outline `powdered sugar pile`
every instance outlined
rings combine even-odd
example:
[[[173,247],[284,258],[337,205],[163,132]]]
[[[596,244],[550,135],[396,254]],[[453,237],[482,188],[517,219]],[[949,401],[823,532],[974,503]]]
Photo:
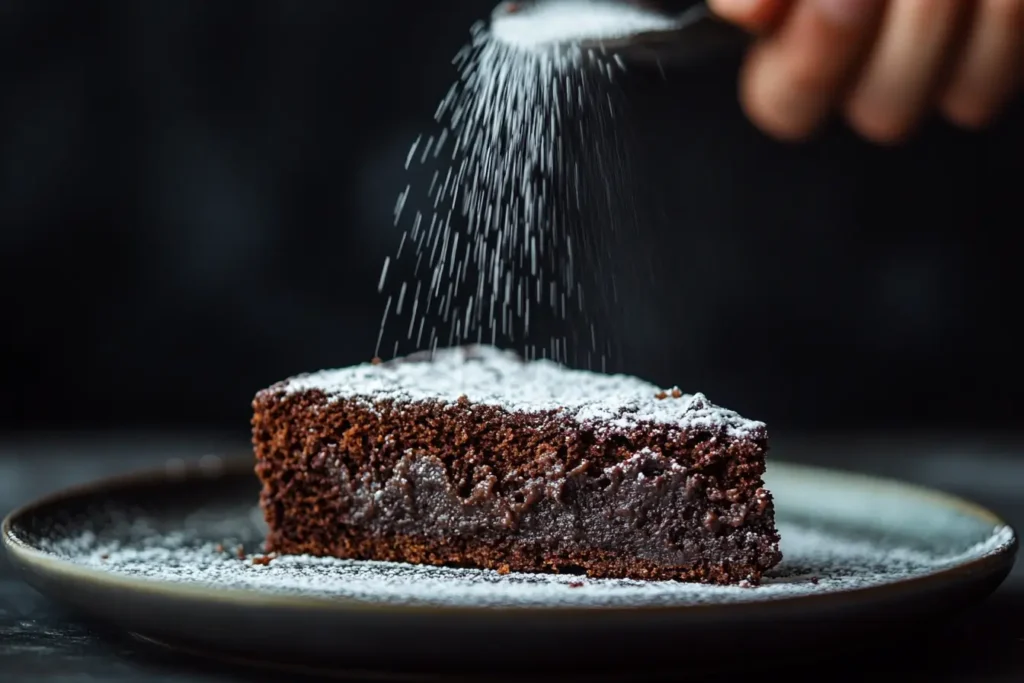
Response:
[[[640,32],[673,30],[679,24],[675,18],[625,3],[594,0],[549,0],[545,2],[529,3],[513,12],[497,13],[491,25],[491,32],[496,40],[525,49],[539,49],[551,45],[614,39]]]
[[[269,391],[299,392],[313,389],[323,391],[331,399],[361,400],[370,405],[380,401],[408,402],[430,400],[454,403],[464,396],[471,402],[501,407],[511,412],[556,412],[581,424],[599,427],[603,425],[626,429],[644,423],[665,425],[682,429],[722,430],[733,437],[743,437],[765,428],[763,423],[744,418],[734,412],[712,404],[701,394],[684,394],[676,388],[663,389],[635,377],[568,369],[549,360],[522,361],[515,355],[489,345],[437,350],[431,362],[405,362],[361,365],[299,376],[273,386]]]
[[[250,543],[260,534],[255,525],[241,536],[216,544],[181,531],[160,531],[144,518],[99,531],[83,530],[67,536],[38,542],[45,550],[75,564],[136,579],[266,593],[396,604],[527,607],[677,606],[772,600],[878,586],[925,575],[997,552],[1013,543],[1013,532],[1007,527],[998,527],[974,545],[959,552],[928,552],[820,530],[811,525],[790,522],[779,524],[785,561],[757,587],[721,587],[669,582],[643,582],[560,575],[500,574],[490,571],[300,557],[258,558],[238,556],[234,543]],[[259,516],[255,509],[248,519]]]

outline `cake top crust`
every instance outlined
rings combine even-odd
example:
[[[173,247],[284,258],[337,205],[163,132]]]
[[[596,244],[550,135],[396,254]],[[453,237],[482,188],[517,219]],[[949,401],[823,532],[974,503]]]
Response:
[[[418,354],[385,362],[375,362],[295,376],[271,387],[266,392],[292,394],[315,390],[322,392],[329,401],[358,401],[370,406],[385,402],[397,404],[431,401],[453,404],[463,401],[501,408],[510,413],[557,413],[559,417],[593,428],[606,427],[625,430],[645,424],[657,424],[686,431],[703,430],[725,433],[735,438],[754,437],[765,432],[765,423],[744,418],[732,411],[713,404],[701,393],[687,394],[674,387],[664,389],[633,376],[574,370],[548,360],[524,361],[514,353],[489,346],[464,346]]]

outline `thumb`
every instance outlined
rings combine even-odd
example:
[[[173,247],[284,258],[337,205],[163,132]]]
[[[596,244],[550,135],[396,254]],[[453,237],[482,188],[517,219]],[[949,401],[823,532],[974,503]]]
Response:
[[[780,23],[790,8],[794,4],[794,0],[708,0],[708,6],[714,14],[731,23],[735,24],[756,35],[769,32]]]

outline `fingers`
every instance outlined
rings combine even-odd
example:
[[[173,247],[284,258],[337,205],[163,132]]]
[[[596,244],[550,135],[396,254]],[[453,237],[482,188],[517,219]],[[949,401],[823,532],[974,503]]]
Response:
[[[957,1],[911,0],[896,0],[888,4],[876,44],[845,105],[845,113],[850,125],[866,138],[882,143],[899,142],[911,132],[927,109],[933,107],[937,88],[961,36],[964,19],[970,17],[971,4]]]
[[[741,80],[741,96],[748,115],[759,127],[778,138],[792,140],[807,137],[833,112],[835,105],[857,74],[859,64],[871,48],[878,23],[885,6],[884,0],[800,0],[791,9],[781,27],[750,50]]]
[[[764,131],[783,140],[808,137],[833,112],[840,109],[852,127],[865,137],[878,142],[898,142],[909,135],[925,115],[937,107],[957,125],[974,128],[988,124],[1024,83],[1024,0],[708,0],[712,10],[724,18],[764,37],[750,51],[741,79],[741,98],[749,117]]]
[[[980,127],[990,122],[1020,84],[1024,59],[1024,0],[977,0],[977,12],[964,49],[955,67],[940,104],[945,115],[956,124],[971,128]]]

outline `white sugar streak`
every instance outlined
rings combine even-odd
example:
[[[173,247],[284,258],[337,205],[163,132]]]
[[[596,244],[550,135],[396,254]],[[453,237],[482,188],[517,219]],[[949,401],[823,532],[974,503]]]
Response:
[[[936,554],[834,536],[803,525],[779,524],[785,560],[756,588],[710,586],[684,583],[596,579],[562,575],[499,574],[494,571],[429,567],[391,563],[352,561],[306,557],[279,557],[264,565],[254,564],[251,559],[241,560],[211,544],[197,544],[181,534],[139,533],[145,522],[137,521],[125,536],[136,538],[136,543],[101,542],[90,532],[44,545],[48,551],[75,564],[144,580],[271,593],[386,603],[462,606],[548,607],[663,606],[765,601],[879,586],[925,575],[995,553],[1011,544],[1014,535],[1008,527],[995,528],[989,537],[960,552]]]
[[[412,297],[403,310],[385,309],[376,354],[381,356],[382,340],[391,316],[410,316],[395,325],[399,347],[408,352],[413,330],[425,323],[426,334],[416,336],[414,351],[441,345],[503,341],[519,345],[526,357],[548,357],[569,362],[571,332],[548,331],[553,337],[542,341],[531,338],[531,317],[550,312],[557,322],[577,313],[586,317],[575,239],[590,243],[591,236],[573,236],[581,203],[595,200],[572,173],[571,144],[583,145],[598,159],[601,173],[600,204],[608,203],[608,192],[622,191],[621,152],[614,147],[609,96],[598,88],[618,67],[612,61],[590,51],[536,52],[496,40],[482,23],[472,29],[472,42],[455,57],[460,77],[440,103],[435,116],[441,132],[415,140],[405,163],[438,164],[424,197],[411,197],[407,186],[396,203],[395,220],[409,222],[398,249],[415,261],[414,283],[400,283]],[[608,355],[608,344],[572,342],[572,358],[589,366]],[[378,287],[383,290],[389,273],[386,262]],[[623,206],[623,213],[632,215],[631,207]]]
[[[487,346],[436,350],[432,361],[367,364],[299,376],[280,383],[265,391],[294,393],[309,390],[320,390],[332,399],[361,400],[370,404],[382,401],[407,402],[431,400],[454,404],[464,395],[470,402],[502,407],[510,412],[540,412],[555,411],[582,424],[626,428],[646,423],[681,429],[699,428],[725,432],[736,437],[747,436],[766,428],[763,423],[744,418],[734,412],[712,404],[701,394],[687,395],[676,389],[665,390],[635,377],[568,369],[549,360],[521,361],[515,354]]]

